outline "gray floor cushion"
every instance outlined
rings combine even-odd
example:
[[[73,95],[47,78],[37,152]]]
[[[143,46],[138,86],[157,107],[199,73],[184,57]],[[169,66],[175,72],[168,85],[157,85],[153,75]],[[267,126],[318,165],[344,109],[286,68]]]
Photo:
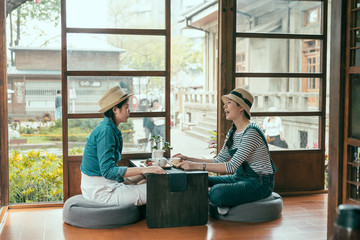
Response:
[[[269,197],[254,202],[243,204],[230,208],[227,214],[223,215],[219,214],[217,207],[209,203],[209,212],[210,216],[214,218],[228,221],[243,222],[260,222],[273,220],[279,218],[281,214],[283,206],[283,201],[280,195],[274,192]]]
[[[113,228],[122,226],[137,222],[142,218],[142,208],[134,205],[125,206],[111,205],[100,204],[95,202],[85,200],[82,195],[76,195],[71,197],[64,203],[63,212],[63,221],[68,224],[74,226],[84,228],[92,228],[96,229],[105,228]]]

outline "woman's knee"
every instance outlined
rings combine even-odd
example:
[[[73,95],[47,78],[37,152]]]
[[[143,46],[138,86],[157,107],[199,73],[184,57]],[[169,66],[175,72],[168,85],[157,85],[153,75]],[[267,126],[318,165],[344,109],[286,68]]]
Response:
[[[225,189],[220,187],[217,185],[213,187],[212,187],[209,192],[209,198],[210,202],[217,206],[222,207],[224,204],[224,199],[226,198],[225,194],[226,195]]]

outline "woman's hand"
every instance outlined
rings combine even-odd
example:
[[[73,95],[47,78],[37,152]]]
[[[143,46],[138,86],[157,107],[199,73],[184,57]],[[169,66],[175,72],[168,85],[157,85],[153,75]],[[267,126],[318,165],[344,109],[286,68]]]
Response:
[[[158,166],[151,166],[149,167],[143,168],[143,174],[155,173],[158,174],[166,174],[167,172],[165,170]]]
[[[182,160],[187,160],[188,158],[188,157],[180,153],[178,153],[174,155],[171,157],[176,158],[180,158]]]
[[[129,185],[133,185],[140,184],[145,180],[146,182],[146,177],[145,179],[144,175],[138,175],[134,176],[125,178],[124,183],[124,184]]]
[[[199,163],[188,161],[183,161],[185,162],[181,162],[179,165],[179,167],[185,170],[195,170],[199,169]]]

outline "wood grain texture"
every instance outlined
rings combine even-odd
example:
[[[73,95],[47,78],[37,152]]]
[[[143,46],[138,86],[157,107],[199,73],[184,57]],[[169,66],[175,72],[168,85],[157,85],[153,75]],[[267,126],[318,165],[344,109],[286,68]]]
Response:
[[[319,151],[305,151],[307,152],[299,151],[285,151],[283,152],[271,152],[271,156],[275,163],[278,168],[278,171],[275,175],[275,191],[284,192],[291,192],[311,190],[320,190],[324,188],[324,172],[322,171],[324,163],[324,161],[322,157],[323,153]]]
[[[329,177],[328,181],[329,185],[328,210],[328,232],[332,232],[333,228],[333,223],[336,218],[336,207],[342,203],[342,175],[343,168],[342,168],[344,132],[344,80],[344,66],[346,57],[345,48],[345,37],[346,37],[344,24],[346,21],[346,0],[341,0],[337,1],[332,1],[331,12],[331,22],[338,23],[331,26],[330,66],[329,78],[330,80],[330,93],[329,116],[329,137],[329,156],[328,173]]]
[[[151,228],[177,227],[182,226],[190,226],[203,225],[207,223],[208,215],[208,176],[207,172],[199,173],[190,173],[186,173],[187,180],[186,181],[186,190],[173,192],[170,189],[170,174],[162,175],[155,174],[147,176],[147,206],[146,210],[147,226]]]
[[[27,240],[31,239],[58,240],[75,240],[90,239],[94,240],[107,239],[129,239],[133,240],[168,239],[201,239],[224,240],[234,239],[251,240],[255,239],[260,240],[301,240],[305,239],[310,240],[326,240],[327,208],[327,194],[317,194],[313,195],[290,197],[284,197],[284,206],[282,215],[279,219],[272,221],[260,223],[248,223],[230,222],[213,219],[209,217],[207,224],[201,226],[183,227],[163,228],[151,229],[147,227],[146,220],[130,225],[112,229],[84,229],[71,226],[62,222],[62,208],[27,209],[9,209],[7,218],[4,226],[0,234],[0,240]]]
[[[9,195],[8,191],[9,187],[8,178],[9,180],[9,174],[7,170],[9,165],[8,164],[8,134],[7,101],[7,76],[6,72],[7,66],[6,49],[6,20],[5,13],[6,1],[0,1],[0,140],[0,167],[1,171],[0,174],[0,184],[1,188],[0,195],[0,205],[3,206],[8,204],[9,200]]]

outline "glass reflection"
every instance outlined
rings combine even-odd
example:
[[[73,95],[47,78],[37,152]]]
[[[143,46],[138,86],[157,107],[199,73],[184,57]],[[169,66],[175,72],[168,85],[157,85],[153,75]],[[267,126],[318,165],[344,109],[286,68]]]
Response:
[[[67,27],[86,28],[122,28],[145,29],[165,29],[165,0],[123,0],[119,1],[115,0],[103,0],[100,2],[96,0],[72,0],[70,1],[66,1]],[[80,11],[79,9],[84,9]]]
[[[121,123],[118,127],[122,133],[123,141],[123,153],[151,153],[151,144],[150,140],[151,134],[147,131],[145,123],[148,118],[129,118],[126,123]],[[86,139],[91,133],[96,126],[103,120],[101,119],[69,119],[68,124],[69,125],[68,132],[68,141],[69,155],[82,155],[85,147]]]
[[[118,85],[127,93],[133,95],[130,99],[130,111],[135,112],[145,112],[150,111],[151,105],[154,100],[157,100],[161,106],[165,107],[165,77],[145,77],[131,76],[127,77],[99,76],[82,76],[80,77],[68,77],[68,88],[69,86],[68,95],[68,113],[97,113],[99,110],[98,101],[105,92],[112,87]]]
[[[322,17],[322,1],[275,1],[277,0],[269,1],[259,1],[237,0],[236,27],[237,32],[268,33],[285,33],[312,34],[322,34],[322,28],[321,21]]]
[[[236,60],[235,65],[236,72],[264,72],[295,73],[322,73],[320,55],[322,47],[322,41],[313,39],[275,39],[253,38],[236,38]]]
[[[68,45],[67,60],[67,64],[68,70],[81,70],[97,71],[139,70],[144,71],[159,70],[165,70],[165,36],[150,36],[128,35],[102,34],[89,34],[69,33],[67,36]]]
[[[360,94],[359,96],[360,88],[360,75],[350,75],[351,85],[351,102],[349,112],[350,110],[350,117],[351,121],[350,126],[350,133],[351,137],[358,139],[360,139]]]
[[[315,78],[236,78],[236,87],[240,87],[248,89],[254,95],[254,103],[252,107],[252,111],[267,111],[272,107],[276,107],[278,112],[287,111],[316,111],[320,109],[319,100],[320,95],[319,88],[320,90],[321,79]]]
[[[266,117],[252,117],[251,121],[259,124],[263,129],[266,135],[267,140],[270,150],[287,150],[310,149],[319,149],[320,145],[318,141],[319,121],[318,117],[293,116],[289,117],[279,116],[270,116]],[[268,112],[276,111],[276,109],[271,108]]]

